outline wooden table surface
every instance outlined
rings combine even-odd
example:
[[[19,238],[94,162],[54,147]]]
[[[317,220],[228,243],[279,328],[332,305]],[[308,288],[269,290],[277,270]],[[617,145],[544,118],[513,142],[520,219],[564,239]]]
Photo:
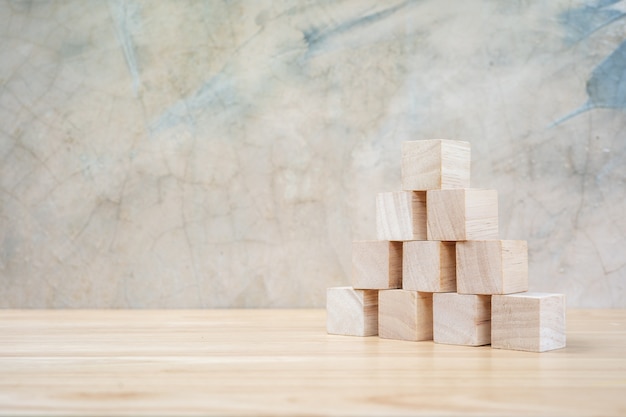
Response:
[[[0,310],[0,414],[5,415],[319,415],[382,416],[405,415],[600,415],[626,415],[626,310],[581,310],[568,312],[568,348],[542,354],[469,347],[440,345],[429,342],[413,342],[326,335],[324,310],[90,311],[28,311]]]

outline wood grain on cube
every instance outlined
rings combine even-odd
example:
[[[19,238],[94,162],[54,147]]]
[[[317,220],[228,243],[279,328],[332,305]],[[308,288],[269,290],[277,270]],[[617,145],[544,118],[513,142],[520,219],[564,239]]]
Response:
[[[457,292],[465,294],[507,294],[528,291],[528,257],[527,242],[522,240],[487,240],[485,241],[474,241],[456,242],[456,262]]]
[[[402,269],[402,242],[378,241],[354,241],[352,245],[352,286],[357,289],[381,289],[400,288],[402,283],[401,281]]]
[[[370,336],[377,335],[378,331],[378,290],[360,290],[349,287],[334,287],[327,289],[327,332],[330,334],[360,336]]]
[[[426,240],[427,236],[426,227],[426,191],[402,191],[400,192],[386,192],[378,194],[376,200],[376,208],[377,236],[379,240],[401,241],[412,240]]]
[[[498,194],[496,190],[480,189],[465,189],[465,240],[493,239],[497,239],[499,234]]]
[[[507,295],[493,295],[492,300],[492,347],[496,348],[528,351],[535,352],[542,352],[566,347],[566,322],[565,318],[566,310],[565,296],[561,294],[545,293],[520,293]]]
[[[448,140],[444,140],[441,145],[441,187],[442,189],[455,188],[470,188],[471,147],[469,142]]]
[[[416,341],[427,340],[432,340],[433,333],[432,298],[432,294],[428,293],[400,289],[396,290],[383,290],[379,291],[379,314],[378,323],[379,327],[378,331],[379,337],[383,338]]]
[[[402,190],[409,190],[420,191],[434,189],[459,188],[468,188],[470,183],[470,163],[471,155],[469,142],[437,139],[425,140],[402,142]]]
[[[412,241],[403,243],[403,261],[402,288],[408,290],[431,292],[450,292],[456,291],[456,261],[455,242],[425,241]]]
[[[427,192],[427,240],[454,241],[489,239],[496,239],[498,235],[498,199],[496,190],[468,189],[457,189],[453,190],[431,190]]]
[[[491,297],[486,295],[468,295],[453,293],[438,293],[433,295],[433,315],[434,339],[435,343],[475,346],[488,345],[491,341]]]

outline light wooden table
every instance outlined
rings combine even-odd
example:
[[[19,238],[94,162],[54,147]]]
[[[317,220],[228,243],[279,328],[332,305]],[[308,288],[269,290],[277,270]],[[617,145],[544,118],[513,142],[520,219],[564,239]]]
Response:
[[[468,347],[437,345],[432,342],[410,342],[326,335],[324,310],[110,311],[22,311],[0,310],[0,414],[7,415],[318,415],[382,416],[405,415],[626,415],[626,310],[568,311],[568,348],[541,354]]]

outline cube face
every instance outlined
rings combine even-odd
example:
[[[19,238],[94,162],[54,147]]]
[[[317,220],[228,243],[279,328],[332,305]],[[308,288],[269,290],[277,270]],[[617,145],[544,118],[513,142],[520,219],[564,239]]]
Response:
[[[360,336],[373,336],[378,334],[378,291],[374,290],[356,290],[350,287],[335,287],[327,289],[327,332],[330,334]]]
[[[387,192],[378,194],[376,200],[377,239],[381,240],[400,241],[415,240],[426,240],[427,235],[426,230],[426,193],[423,191],[404,191],[402,192]]]
[[[379,292],[379,314],[378,323],[379,327],[378,331],[379,337],[383,338],[415,341],[432,340],[433,334],[432,294],[414,291],[400,290],[384,290]]]
[[[566,346],[565,318],[566,308],[564,295],[560,294],[540,293],[522,293],[507,295],[493,295],[492,300],[492,347],[496,348],[540,352],[562,348]]]
[[[503,293],[506,294],[528,291],[528,249],[527,242],[522,240],[502,240],[501,245],[503,276]]]
[[[465,189],[456,190],[432,190],[427,192],[427,240],[456,241],[490,239],[496,239],[498,235],[498,205],[497,192],[493,190]]]
[[[470,173],[470,146],[469,142],[436,139],[430,140],[411,141],[402,143],[402,189],[418,191],[447,188],[464,188],[469,187]]]
[[[451,292],[456,291],[456,261],[455,242],[423,241],[415,241],[411,242],[404,242],[403,247],[403,261],[402,288],[406,290],[429,292]]]
[[[442,141],[441,153],[442,155],[442,182],[441,189],[460,188],[470,188],[470,180],[471,150],[469,142],[455,141]]]
[[[566,347],[566,302],[564,294],[550,294],[542,297],[540,305],[540,336],[539,351],[541,352]]]
[[[497,190],[467,189],[465,195],[465,240],[498,239],[499,228],[498,199]]]
[[[466,295],[454,293],[438,293],[433,295],[433,315],[434,339],[435,343],[475,346],[487,345],[491,343],[491,297],[484,295]]]
[[[400,288],[402,283],[401,281],[402,271],[402,242],[376,241],[354,241],[352,247],[352,286],[356,289],[381,289]]]
[[[404,142],[402,145],[402,188],[405,190],[418,190],[441,189],[441,142],[438,140],[426,140],[424,141],[418,141]]]
[[[523,292],[528,290],[528,265],[527,242],[519,240],[488,240],[486,241],[472,241],[458,242],[456,246],[456,265],[457,291],[462,294],[507,294]]]

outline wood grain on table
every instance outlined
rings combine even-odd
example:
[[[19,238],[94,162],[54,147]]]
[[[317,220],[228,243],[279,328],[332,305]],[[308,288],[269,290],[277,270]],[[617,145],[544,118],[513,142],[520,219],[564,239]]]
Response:
[[[352,416],[435,415],[626,415],[626,310],[581,310],[568,312],[567,348],[543,354],[450,345],[357,337],[326,335],[324,310],[222,310],[48,311],[0,310],[0,415],[348,415]]]

